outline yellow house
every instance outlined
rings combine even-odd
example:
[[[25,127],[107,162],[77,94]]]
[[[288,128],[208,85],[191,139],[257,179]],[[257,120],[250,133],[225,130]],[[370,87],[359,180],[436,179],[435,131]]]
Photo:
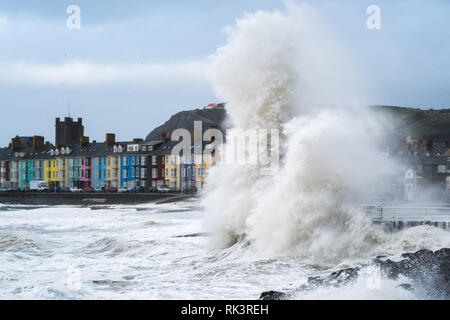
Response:
[[[113,187],[118,188],[120,185],[120,158],[117,156],[108,156],[107,159],[107,183],[108,187]]]
[[[54,161],[54,181],[56,186],[62,188],[67,187],[68,185],[67,159],[65,158],[56,158]]]
[[[55,160],[45,160],[44,163],[44,180],[49,186],[53,186],[55,175]]]
[[[196,165],[196,186],[198,191],[202,190],[206,184],[207,182],[209,171],[211,167],[215,164],[215,153],[214,151],[211,153],[204,153],[201,155],[197,155],[196,157],[202,157],[203,161],[200,163],[197,158]]]
[[[165,155],[165,183],[170,189],[174,189],[179,190],[180,188],[180,157],[179,155],[175,155],[167,154],[169,155]]]

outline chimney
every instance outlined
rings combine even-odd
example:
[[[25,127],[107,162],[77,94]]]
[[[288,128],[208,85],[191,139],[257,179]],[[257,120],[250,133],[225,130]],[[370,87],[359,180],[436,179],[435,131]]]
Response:
[[[80,144],[82,147],[88,144],[89,144],[89,137],[83,136],[80,139]]]
[[[133,144],[135,144],[143,142],[143,139],[139,138],[134,138],[133,140]]]
[[[115,134],[113,133],[107,133],[106,136],[105,143],[109,146],[113,145],[115,142]]]
[[[44,137],[42,136],[33,136],[33,146],[32,144],[33,151],[36,151],[40,149],[44,146]]]
[[[163,144],[169,141],[168,134],[166,131],[164,131],[161,136],[161,139]]]
[[[15,136],[17,137],[11,139],[11,149],[14,150],[19,149],[21,146],[21,140],[19,136]]]

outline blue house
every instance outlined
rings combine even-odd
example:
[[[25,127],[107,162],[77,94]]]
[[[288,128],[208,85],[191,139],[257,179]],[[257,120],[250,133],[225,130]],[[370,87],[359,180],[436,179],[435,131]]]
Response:
[[[124,187],[129,189],[134,187],[136,184],[136,175],[135,171],[136,161],[136,156],[132,156],[126,155],[121,157],[120,166],[120,173],[121,177],[120,182],[121,187]]]
[[[180,186],[181,190],[193,190],[196,186],[196,166],[194,162],[194,157],[193,154],[189,160],[186,156],[182,156],[180,160]]]
[[[93,160],[93,188],[98,191],[103,189],[102,188],[107,188],[107,161],[105,156],[101,156],[103,157],[94,157]]]

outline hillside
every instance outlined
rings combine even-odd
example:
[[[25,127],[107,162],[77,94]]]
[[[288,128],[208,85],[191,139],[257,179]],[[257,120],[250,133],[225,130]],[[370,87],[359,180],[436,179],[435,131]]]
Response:
[[[194,121],[202,121],[202,131],[204,132],[211,127],[216,127],[224,131],[225,125],[226,112],[224,108],[219,108],[215,109],[196,109],[177,113],[162,125],[151,131],[147,136],[145,141],[160,140],[164,132],[170,136],[171,132],[179,128],[184,128],[191,132],[194,130]]]
[[[405,137],[410,136],[414,138],[427,139],[432,139],[436,142],[450,141],[450,109],[429,110],[392,106],[370,106],[382,117],[395,124],[392,129],[391,135],[397,137]],[[180,112],[174,115],[162,125],[156,128],[147,135],[146,141],[159,140],[164,132],[170,135],[172,131],[178,128],[183,128],[193,132],[194,125],[194,121],[202,121],[203,125],[202,132],[206,131],[210,127],[217,127],[223,130],[227,127],[224,122],[226,118],[226,110],[223,108],[215,109],[197,109]]]
[[[387,118],[396,122],[395,131],[393,134],[404,137],[409,136],[415,138],[428,139],[432,139],[437,142],[450,141],[450,109],[440,109],[436,110],[432,109],[427,109],[429,110],[391,106],[371,106],[374,108]]]

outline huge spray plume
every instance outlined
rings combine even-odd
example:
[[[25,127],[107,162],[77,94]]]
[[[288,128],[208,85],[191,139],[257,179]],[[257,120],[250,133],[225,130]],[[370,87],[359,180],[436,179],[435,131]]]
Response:
[[[362,104],[367,101],[364,83],[345,54],[322,27],[320,19],[310,7],[290,5],[287,14],[277,12],[248,14],[229,30],[229,42],[213,56],[213,82],[216,93],[227,103],[227,110],[234,129],[277,128],[281,129],[280,170],[276,175],[263,176],[257,166],[243,165],[218,165],[211,172],[208,194],[204,201],[214,244],[219,247],[225,247],[238,243],[249,243],[257,252],[269,257],[281,254],[296,254],[320,263],[333,263],[371,253],[376,246],[387,241],[385,234],[373,228],[359,208],[367,195],[376,191],[384,177],[392,172],[394,165],[379,151],[377,143],[382,135],[381,125]]]

